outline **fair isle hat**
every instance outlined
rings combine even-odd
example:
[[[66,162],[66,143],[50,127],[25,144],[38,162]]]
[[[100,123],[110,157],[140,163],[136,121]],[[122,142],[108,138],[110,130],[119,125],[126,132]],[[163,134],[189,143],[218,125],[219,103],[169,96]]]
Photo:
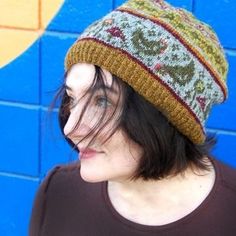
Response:
[[[152,104],[183,134],[189,138],[193,143],[202,144],[205,139],[205,130],[204,125],[213,104],[222,103],[227,97],[226,79],[228,67],[222,48],[215,33],[208,25],[201,22],[189,12],[183,9],[174,7],[162,0],[129,0],[121,6],[88,27],[68,51],[65,60],[65,67],[68,71],[74,63],[83,62],[97,65],[107,70],[120,78]]]

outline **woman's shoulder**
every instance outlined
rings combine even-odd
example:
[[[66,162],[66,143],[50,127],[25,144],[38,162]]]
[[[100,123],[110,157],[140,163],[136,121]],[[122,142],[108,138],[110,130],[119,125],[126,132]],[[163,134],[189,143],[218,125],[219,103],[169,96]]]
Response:
[[[48,171],[42,181],[36,193],[32,209],[29,230],[29,235],[39,235],[39,233],[43,228],[43,221],[48,221],[44,219],[52,214],[53,214],[55,208],[58,209],[62,208],[65,204],[65,202],[72,202],[68,201],[70,195],[71,197],[72,195],[70,191],[69,185],[70,187],[69,181],[71,181],[72,185],[76,178],[78,182],[78,174],[76,174],[76,169],[78,169],[78,165],[74,164],[69,165],[59,165],[55,166]],[[47,215],[45,214],[46,210],[46,204],[47,206]]]
[[[55,165],[57,166],[52,167],[46,174],[43,180],[41,185],[44,185],[45,193],[46,191],[47,193],[49,186],[51,191],[53,187],[65,188],[69,183],[70,187],[74,184],[76,183],[77,185],[79,182],[86,183],[81,179],[80,172],[80,166],[79,162],[72,162],[74,163]]]
[[[64,172],[71,173],[76,170],[79,170],[80,168],[80,162],[78,161],[74,161],[76,162],[72,162],[65,164],[58,164],[53,167],[47,172],[47,176],[55,173],[62,173]]]
[[[102,183],[91,183],[87,182],[81,178],[80,171],[80,165],[79,161],[68,164],[56,165],[56,166],[49,170],[41,185],[41,188],[43,188],[45,193],[47,193],[48,196],[56,194],[58,196],[62,195],[63,196],[68,196],[72,194],[73,196],[82,194],[86,192],[95,192],[100,190]]]
[[[236,193],[236,168],[229,165],[230,164],[225,163],[222,161],[218,159],[214,159],[213,162],[214,165],[219,179],[222,184],[226,187],[229,188]]]
[[[78,172],[80,169],[80,163],[76,161],[77,162],[74,162],[66,164],[60,164],[56,165],[47,171],[46,176],[46,178],[50,178],[54,176],[55,175],[61,175],[65,174],[69,176],[70,176],[74,174],[78,173]]]

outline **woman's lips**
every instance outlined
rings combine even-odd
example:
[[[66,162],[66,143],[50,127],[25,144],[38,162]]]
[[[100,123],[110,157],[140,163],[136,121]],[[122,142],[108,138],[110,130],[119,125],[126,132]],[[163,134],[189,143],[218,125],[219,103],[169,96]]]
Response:
[[[86,159],[94,157],[96,154],[100,153],[102,152],[99,152],[93,149],[88,148],[86,149],[80,149],[80,159]]]

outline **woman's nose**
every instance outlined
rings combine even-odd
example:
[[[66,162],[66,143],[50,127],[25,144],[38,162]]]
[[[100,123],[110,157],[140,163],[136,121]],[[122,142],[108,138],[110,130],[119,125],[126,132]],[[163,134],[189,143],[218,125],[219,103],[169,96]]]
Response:
[[[64,128],[64,133],[68,138],[72,138],[73,136],[77,137],[81,137],[81,138],[88,134],[91,130],[91,128],[88,123],[89,123],[88,121],[86,122],[83,118],[82,121],[81,120],[80,124],[78,124],[79,120],[79,116],[78,116],[72,112],[70,115]]]
[[[69,136],[69,135],[73,130],[74,129],[76,124],[76,120],[74,119],[72,115],[70,115],[64,127],[64,134],[65,136]]]

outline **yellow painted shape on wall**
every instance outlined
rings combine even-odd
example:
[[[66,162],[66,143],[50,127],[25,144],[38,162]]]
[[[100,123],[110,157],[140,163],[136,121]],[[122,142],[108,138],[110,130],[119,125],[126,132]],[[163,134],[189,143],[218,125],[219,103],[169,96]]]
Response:
[[[15,55],[15,53],[21,52],[23,48],[27,48],[29,44],[29,42],[34,42],[38,37],[38,32],[34,32],[18,30],[4,29],[0,29],[1,48],[0,65],[2,65],[6,62],[6,58],[8,60]],[[7,40],[2,40],[2,38],[4,38]]]
[[[63,4],[64,0],[0,0],[0,68],[4,66],[9,63],[24,52],[28,48],[44,33],[45,29]]]
[[[29,29],[38,29],[39,23],[39,19],[38,15],[39,11],[39,4],[38,0],[0,0],[0,26],[17,27]]]
[[[42,27],[45,28],[46,28],[50,21],[51,21],[52,17],[55,13],[55,9],[59,9],[64,1],[65,0],[41,0],[41,19]]]

